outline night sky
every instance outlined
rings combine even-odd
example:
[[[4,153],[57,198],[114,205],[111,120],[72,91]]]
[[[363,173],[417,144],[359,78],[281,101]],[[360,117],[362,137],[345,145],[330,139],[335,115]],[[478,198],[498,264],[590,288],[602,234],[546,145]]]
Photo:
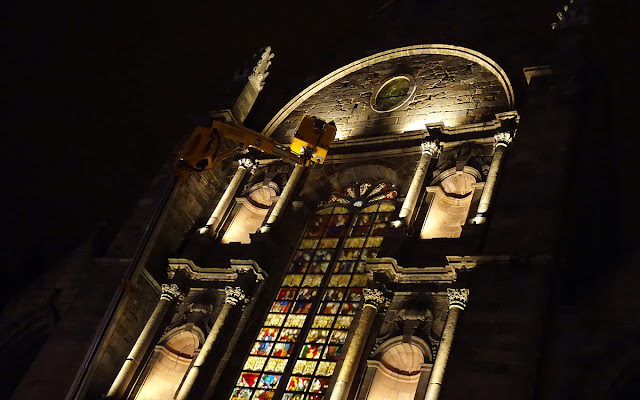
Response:
[[[256,113],[248,121],[249,126],[260,131],[270,116],[305,86],[342,65],[395,44],[444,43],[467,46],[500,60],[499,40],[506,30],[497,26],[475,36],[438,21],[438,12],[458,13],[453,2],[403,1],[327,1],[307,7],[275,2],[191,1],[187,3],[91,1],[68,6],[58,1],[9,1],[0,13],[0,37],[3,62],[1,122],[4,171],[4,224],[3,281],[16,289],[70,251],[104,222],[106,237],[115,233],[183,134],[191,129],[195,117],[220,106],[235,72],[242,68],[259,48],[270,44],[276,56]],[[596,5],[594,16],[594,41],[598,50],[596,56],[610,78],[616,131],[625,131],[634,114],[629,95],[635,83],[629,79],[637,68],[637,56],[628,49],[636,40],[633,15],[624,5],[613,9]],[[474,7],[518,18],[506,23],[510,29],[519,29],[520,45],[529,46],[544,61],[543,49],[550,37],[550,24],[563,2],[552,0],[542,2],[478,0]],[[619,173],[623,204],[633,203],[637,176],[632,166]],[[623,160],[635,158],[637,139],[619,134],[620,140],[613,144]],[[424,27],[423,37],[395,35],[404,24]],[[516,86],[522,85],[522,77],[508,65],[504,67]],[[405,12],[406,21],[386,17],[391,13]]]

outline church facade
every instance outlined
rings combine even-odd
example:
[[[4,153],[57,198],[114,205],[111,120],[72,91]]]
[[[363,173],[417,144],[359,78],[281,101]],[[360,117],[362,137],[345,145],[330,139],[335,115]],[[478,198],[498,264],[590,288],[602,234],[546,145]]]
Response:
[[[47,340],[13,394],[14,399],[40,398],[45,392],[56,398],[79,399],[379,400],[492,399],[529,398],[563,392],[542,367],[549,335],[546,325],[555,272],[564,261],[557,255],[562,236],[563,167],[574,137],[567,121],[575,117],[570,84],[548,66],[522,66],[526,87],[517,102],[512,79],[496,61],[473,49],[453,45],[420,44],[381,51],[334,70],[299,93],[272,117],[261,133],[287,145],[305,114],[336,123],[337,134],[324,164],[306,167],[255,151],[241,151],[212,169],[177,180],[169,164],[154,182],[150,192],[104,256],[94,260],[93,285],[78,289],[74,298],[85,299]],[[264,85],[273,55],[266,49],[234,106],[211,114],[211,118],[243,123]]]

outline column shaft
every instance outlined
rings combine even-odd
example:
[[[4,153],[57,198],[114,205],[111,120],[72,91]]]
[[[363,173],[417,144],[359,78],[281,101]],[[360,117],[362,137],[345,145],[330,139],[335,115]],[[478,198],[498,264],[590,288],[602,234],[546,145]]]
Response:
[[[423,153],[417,167],[413,178],[399,214],[399,218],[404,221],[407,226],[411,223],[411,219],[413,214],[418,196],[423,185],[431,158],[431,154]]]
[[[411,225],[411,221],[419,194],[422,188],[428,169],[430,161],[433,155],[437,155],[439,151],[439,148],[436,142],[424,142],[421,144],[422,154],[420,159],[405,199],[399,213],[399,219],[404,221],[407,226]]]
[[[477,214],[482,215],[486,214],[489,208],[493,194],[498,175],[501,165],[504,153],[506,150],[506,146],[502,145],[498,145],[495,150],[488,175],[484,185],[478,208]]]
[[[271,213],[269,217],[264,231],[268,231],[270,226],[278,220],[280,215],[285,209],[289,202],[300,178],[301,177],[305,167],[303,166],[296,165],[289,178],[281,194],[279,199]]]
[[[439,395],[446,367],[448,360],[458,318],[461,311],[461,309],[456,307],[449,310],[446,323],[435,361],[433,366],[426,393],[425,400],[437,400]]]
[[[454,336],[458,318],[460,314],[466,306],[469,294],[469,289],[447,289],[449,304],[449,311],[435,360],[434,362],[426,391],[425,400],[437,400],[439,395]]]
[[[225,191],[206,224],[205,227],[200,230],[200,233],[210,232],[214,236],[218,225],[226,212],[238,189],[246,173],[249,166],[241,160],[240,164],[230,183],[225,190]]]
[[[112,385],[109,390],[105,398],[108,399],[121,399],[135,372],[151,343],[167,312],[173,299],[179,295],[179,293],[176,285],[163,285],[163,293],[158,303],[151,316],[145,325]]]
[[[199,375],[202,366],[211,352],[219,336],[219,334],[227,319],[233,307],[234,306],[245,299],[245,295],[240,288],[236,288],[226,287],[227,297],[225,302],[216,320],[199,352],[198,356],[189,370],[186,377],[175,398],[177,400],[184,400],[189,398],[192,389]]]
[[[195,361],[191,367],[184,381],[176,398],[176,400],[182,400],[187,399],[191,389],[193,386],[199,374],[201,367],[210,353],[218,337],[220,331],[227,317],[231,310],[232,306],[233,305],[225,303],[212,328]]]
[[[375,306],[369,304],[365,304],[360,317],[356,330],[348,348],[332,392],[329,400],[342,400],[346,399],[361,356],[370,330],[371,330],[377,310]]]
[[[364,289],[363,294],[365,301],[357,326],[349,344],[348,348],[339,371],[336,381],[332,389],[329,400],[346,400],[369,334],[379,307],[384,304],[386,300],[383,293],[379,290],[375,289]]]
[[[509,132],[502,132],[495,135],[495,148],[493,157],[487,177],[484,186],[475,217],[470,220],[470,223],[480,224],[485,222],[487,211],[489,210],[494,190],[503,159],[504,154],[508,145],[512,142],[513,138],[512,134]]]

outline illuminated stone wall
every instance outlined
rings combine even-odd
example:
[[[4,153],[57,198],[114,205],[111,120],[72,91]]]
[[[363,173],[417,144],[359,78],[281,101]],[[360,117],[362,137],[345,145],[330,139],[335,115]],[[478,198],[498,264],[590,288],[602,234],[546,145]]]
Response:
[[[491,73],[476,63],[462,57],[429,54],[409,56],[378,63],[353,72],[315,93],[296,108],[272,134],[282,142],[289,142],[303,114],[309,114],[328,121],[334,121],[338,129],[338,140],[423,129],[425,123],[443,122],[448,126],[457,126],[470,123],[492,120],[495,113],[509,109],[509,101],[499,80]],[[372,109],[370,102],[380,85],[390,78],[406,73],[415,79],[415,93],[397,110],[386,112],[378,112]]]

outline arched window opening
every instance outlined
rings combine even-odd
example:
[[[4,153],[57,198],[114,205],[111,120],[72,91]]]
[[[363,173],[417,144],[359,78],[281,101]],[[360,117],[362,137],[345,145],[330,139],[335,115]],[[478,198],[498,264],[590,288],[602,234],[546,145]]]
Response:
[[[425,360],[423,352],[415,345],[411,343],[400,343],[394,345],[384,352],[381,358],[367,397],[368,400],[413,400],[416,392],[421,372],[421,368]]]
[[[389,227],[395,207],[392,201],[398,194],[391,184],[362,182],[344,188],[330,195],[328,199],[309,220],[280,288],[247,359],[231,396],[231,400],[270,400],[276,398],[286,400],[323,400],[350,328],[360,308],[363,288],[368,282],[364,260],[376,257],[383,238],[383,232]]]
[[[153,364],[142,385],[135,398],[137,400],[165,400],[173,399],[187,371],[196,352],[200,345],[200,338],[193,332],[184,330],[172,336],[163,344],[156,346],[155,353],[151,361]]]
[[[237,242],[247,244],[251,242],[250,235],[256,232],[262,226],[272,204],[272,198],[277,195],[274,188],[270,186],[263,186],[251,192],[246,199],[243,199],[239,209],[226,230],[221,240],[222,243],[226,243]]]
[[[422,227],[420,236],[422,239],[441,238],[459,238],[462,232],[462,227],[465,223],[467,219],[473,196],[474,187],[477,177],[466,171],[456,171],[452,173],[449,171],[444,171],[448,176],[441,180],[440,184],[436,189],[424,223]]]

